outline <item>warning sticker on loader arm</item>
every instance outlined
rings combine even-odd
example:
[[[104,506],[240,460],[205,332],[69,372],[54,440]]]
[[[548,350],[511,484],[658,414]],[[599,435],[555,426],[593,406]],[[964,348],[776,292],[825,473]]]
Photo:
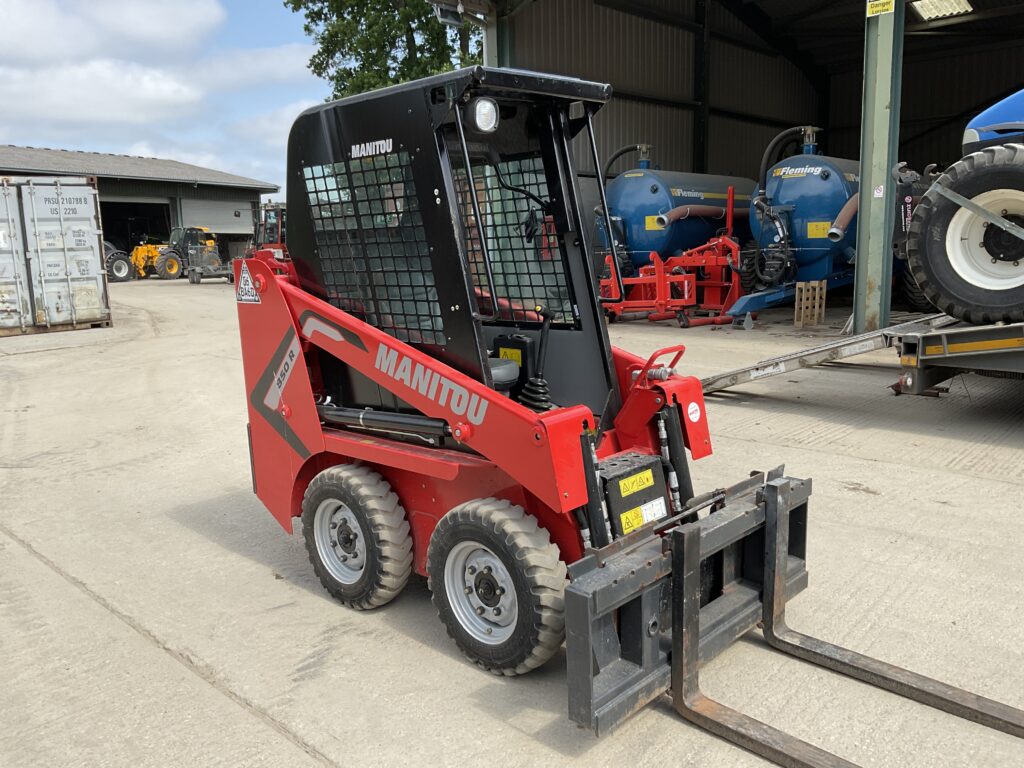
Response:
[[[665,516],[667,512],[664,499],[660,497],[625,512],[620,515],[623,534],[627,534],[647,523]]]
[[[641,472],[622,479],[619,482],[620,495],[624,497],[655,485],[652,471],[648,469]]]
[[[247,263],[243,260],[240,272],[236,293],[236,301],[239,303],[245,303],[260,304],[261,302],[259,295],[255,287],[254,281],[248,268]]]

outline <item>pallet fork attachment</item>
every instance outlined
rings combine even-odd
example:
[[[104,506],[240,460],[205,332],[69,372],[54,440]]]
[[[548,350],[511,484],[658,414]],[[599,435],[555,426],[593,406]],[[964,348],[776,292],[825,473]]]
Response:
[[[704,696],[699,685],[699,668],[758,624],[772,648],[958,716],[1024,739],[1024,711],[988,699],[790,629],[785,620],[785,602],[806,586],[805,541],[810,481],[784,477],[781,468],[693,501],[684,514],[648,527],[587,556],[569,569],[572,582],[566,593],[567,646],[570,719],[601,734],[669,690],[675,710],[692,723],[777,764],[793,768],[838,768],[856,765]],[[701,517],[701,507],[712,511]]]

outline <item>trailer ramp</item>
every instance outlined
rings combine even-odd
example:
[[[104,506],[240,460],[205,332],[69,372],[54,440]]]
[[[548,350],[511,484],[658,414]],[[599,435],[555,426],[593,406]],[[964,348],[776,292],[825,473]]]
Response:
[[[760,756],[789,768],[847,768],[855,764],[706,697],[699,686],[699,668],[757,625],[772,648],[968,720],[1024,738],[1023,711],[790,629],[786,622],[785,603],[806,586],[806,535],[811,481],[784,476],[782,468],[756,475],[741,484],[692,500],[682,514],[652,523],[586,556],[569,567],[571,582],[566,592],[567,659],[570,719],[601,735],[649,703],[669,693],[675,710],[688,721]]]
[[[939,312],[875,331],[835,340],[820,345],[760,361],[751,365],[701,379],[704,393],[708,394],[771,377],[827,363],[837,362],[851,357],[891,346],[894,338],[907,329],[936,329],[955,323],[955,319]]]

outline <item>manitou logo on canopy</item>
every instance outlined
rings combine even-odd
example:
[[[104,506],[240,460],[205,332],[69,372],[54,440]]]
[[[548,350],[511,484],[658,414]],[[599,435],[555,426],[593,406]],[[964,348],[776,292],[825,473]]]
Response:
[[[420,363],[413,363],[411,359],[380,343],[376,354],[375,367],[397,381],[429,398],[441,406],[449,409],[457,416],[465,416],[472,425],[481,425],[489,403],[470,391],[435,371],[430,370]]]
[[[389,138],[375,141],[352,145],[351,150],[351,157],[354,159],[392,152],[393,140]]]

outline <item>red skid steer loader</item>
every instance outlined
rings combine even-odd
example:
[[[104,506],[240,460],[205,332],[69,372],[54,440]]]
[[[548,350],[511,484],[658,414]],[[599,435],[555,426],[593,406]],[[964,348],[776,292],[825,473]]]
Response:
[[[775,648],[961,716],[1024,737],[1024,713],[787,629],[784,605],[806,585],[805,548],[811,483],[776,470],[709,493],[695,495],[688,463],[712,452],[700,383],[675,371],[684,347],[664,348],[645,360],[609,345],[583,215],[573,145],[584,148],[591,166],[600,169],[591,118],[611,95],[607,85],[513,70],[470,68],[314,107],[299,116],[290,134],[288,154],[289,270],[278,270],[258,258],[236,261],[236,290],[249,412],[249,433],[254,491],[287,532],[299,517],[312,566],[328,593],[355,610],[382,606],[397,596],[413,572],[426,576],[438,614],[464,655],[490,672],[515,676],[540,666],[566,642],[570,719],[601,733],[667,692],[684,718],[782,765],[830,766],[851,764],[706,698],[698,687],[698,668],[759,623]]]

